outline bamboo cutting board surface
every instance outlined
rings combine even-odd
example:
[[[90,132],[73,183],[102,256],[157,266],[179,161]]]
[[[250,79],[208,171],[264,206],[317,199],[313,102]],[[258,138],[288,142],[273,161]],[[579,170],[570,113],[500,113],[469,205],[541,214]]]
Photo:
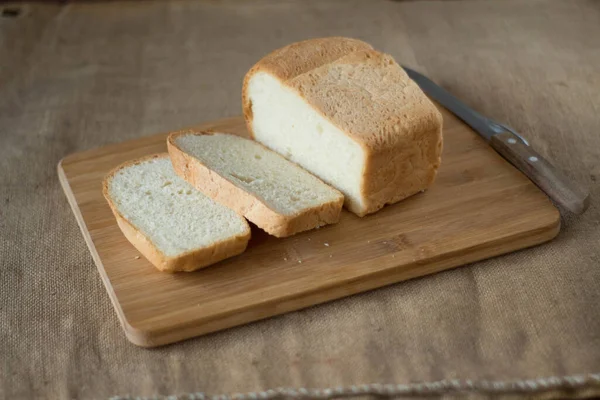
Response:
[[[245,253],[196,272],[169,274],[157,271],[123,236],[102,194],[102,178],[114,167],[123,162],[149,154],[166,151],[166,133],[69,155],[58,164],[60,180],[128,339],[137,345],[149,347],[170,343],[328,301],[412,278],[429,274],[548,241],[558,234],[561,220],[558,211],[538,188],[496,153],[473,131],[442,108],[444,118],[444,149],[440,171],[435,183],[429,190],[361,219],[344,210],[338,224],[283,239],[273,238],[253,226],[251,240]],[[196,128],[247,135],[242,116],[201,125]]]

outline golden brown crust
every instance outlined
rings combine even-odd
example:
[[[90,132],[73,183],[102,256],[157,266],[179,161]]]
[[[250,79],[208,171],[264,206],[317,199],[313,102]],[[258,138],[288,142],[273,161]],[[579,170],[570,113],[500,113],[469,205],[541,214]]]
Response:
[[[295,215],[283,215],[274,210],[260,198],[248,192],[204,165],[196,158],[190,155],[177,146],[175,141],[178,136],[192,134],[198,135],[209,134],[213,132],[201,132],[187,130],[171,133],[168,138],[167,144],[172,163],[176,173],[210,198],[230,208],[273,236],[280,237],[285,237],[321,226],[338,222],[343,202],[341,192],[338,200],[327,203],[305,210]]]
[[[323,116],[368,150],[376,152],[394,147],[400,143],[404,143],[407,136],[414,135],[441,124],[442,120],[441,114],[416,84],[396,62],[390,55],[370,49],[355,52],[287,81],[286,85],[296,91],[309,104]]]
[[[116,218],[118,226],[131,244],[158,269],[165,272],[193,271],[244,252],[250,238],[250,230],[249,225],[243,235],[216,242],[211,246],[188,252],[176,257],[167,256],[156,247],[149,238],[145,235],[121,214],[109,193],[109,184],[115,173],[124,168],[139,164],[152,158],[168,158],[168,153],[161,153],[126,162],[111,170],[103,180],[103,194]]]
[[[412,142],[407,141],[405,145],[401,143],[394,147],[377,152],[368,152],[363,181],[364,208],[352,211],[361,217],[377,211],[386,205],[395,203],[425,190],[433,184],[441,161],[442,142],[441,125],[433,128],[424,128],[427,132],[421,135],[421,140]]]
[[[318,52],[309,49],[314,41],[305,41],[288,47],[302,49],[306,57],[313,57],[318,60],[300,60],[296,57],[285,61],[286,48],[277,50],[259,61],[245,76],[243,91],[243,109],[249,132],[253,137],[251,104],[247,91],[250,80],[257,72],[264,72],[274,76],[296,93],[312,108],[344,132],[364,149],[366,158],[361,191],[363,199],[362,206],[349,204],[349,210],[360,216],[377,211],[385,205],[394,203],[426,189],[433,183],[441,161],[442,141],[442,115],[391,56],[377,51],[368,46],[344,46],[345,54],[337,48],[339,57],[321,57]],[[341,43],[345,38],[331,38],[330,43]],[[274,66],[277,62],[282,63],[282,67]]]

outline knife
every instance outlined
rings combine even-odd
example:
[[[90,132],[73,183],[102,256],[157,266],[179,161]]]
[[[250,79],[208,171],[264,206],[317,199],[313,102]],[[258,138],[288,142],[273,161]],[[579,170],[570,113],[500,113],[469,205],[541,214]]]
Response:
[[[475,111],[448,92],[423,75],[409,68],[403,66],[409,77],[416,82],[425,93],[450,111],[467,124],[481,136],[501,155],[529,178],[555,202],[575,214],[582,214],[589,205],[589,193],[559,170],[554,167],[545,159],[531,148],[527,140],[510,127],[483,116]]]

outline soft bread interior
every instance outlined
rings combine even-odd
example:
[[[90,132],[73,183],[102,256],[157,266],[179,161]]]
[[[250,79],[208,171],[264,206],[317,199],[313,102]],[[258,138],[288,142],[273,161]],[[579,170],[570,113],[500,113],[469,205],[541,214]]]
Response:
[[[166,256],[173,257],[235,237],[247,235],[249,230],[247,222],[231,210],[212,201],[176,175],[168,157],[161,157],[146,160],[118,170],[108,182],[108,192],[115,206],[122,216],[137,228],[143,234]]]
[[[254,141],[233,135],[220,133],[202,134],[195,134],[191,133],[175,137],[175,144],[182,150],[197,159],[208,168],[247,192],[258,198],[278,213],[290,216],[299,214],[305,210],[323,205],[332,202],[341,202],[342,195],[336,190],[327,185],[303,169],[274,152]]]
[[[351,209],[359,210],[364,208],[361,193],[365,156],[363,148],[316,111],[295,92],[288,88],[270,74],[263,72],[258,72],[252,76],[248,84],[248,96],[251,103],[252,121],[252,128],[255,139],[294,162],[300,165],[339,190],[344,194],[346,206]]]

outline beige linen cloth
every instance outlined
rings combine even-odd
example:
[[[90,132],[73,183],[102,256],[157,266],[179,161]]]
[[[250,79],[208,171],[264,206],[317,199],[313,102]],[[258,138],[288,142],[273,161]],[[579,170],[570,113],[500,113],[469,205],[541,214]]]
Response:
[[[433,394],[442,397],[533,396],[544,398],[584,397],[600,394],[600,50],[600,1],[275,1],[33,3],[12,5],[0,18],[0,399],[120,398],[172,395],[247,393],[287,386],[292,390],[257,393],[253,396],[335,396],[335,391],[306,392],[300,389],[344,386],[344,394],[363,391],[405,397]],[[268,51],[293,41],[327,35],[344,35],[366,40],[404,63],[424,72],[483,113],[513,126],[525,135],[539,152],[591,189],[592,204],[585,216],[564,215],[562,233],[549,244],[296,312],[157,349],[141,349],[127,342],[57,178],[56,163],[69,153],[239,114],[241,79],[250,66]],[[394,384],[390,386],[351,387],[368,383]]]

